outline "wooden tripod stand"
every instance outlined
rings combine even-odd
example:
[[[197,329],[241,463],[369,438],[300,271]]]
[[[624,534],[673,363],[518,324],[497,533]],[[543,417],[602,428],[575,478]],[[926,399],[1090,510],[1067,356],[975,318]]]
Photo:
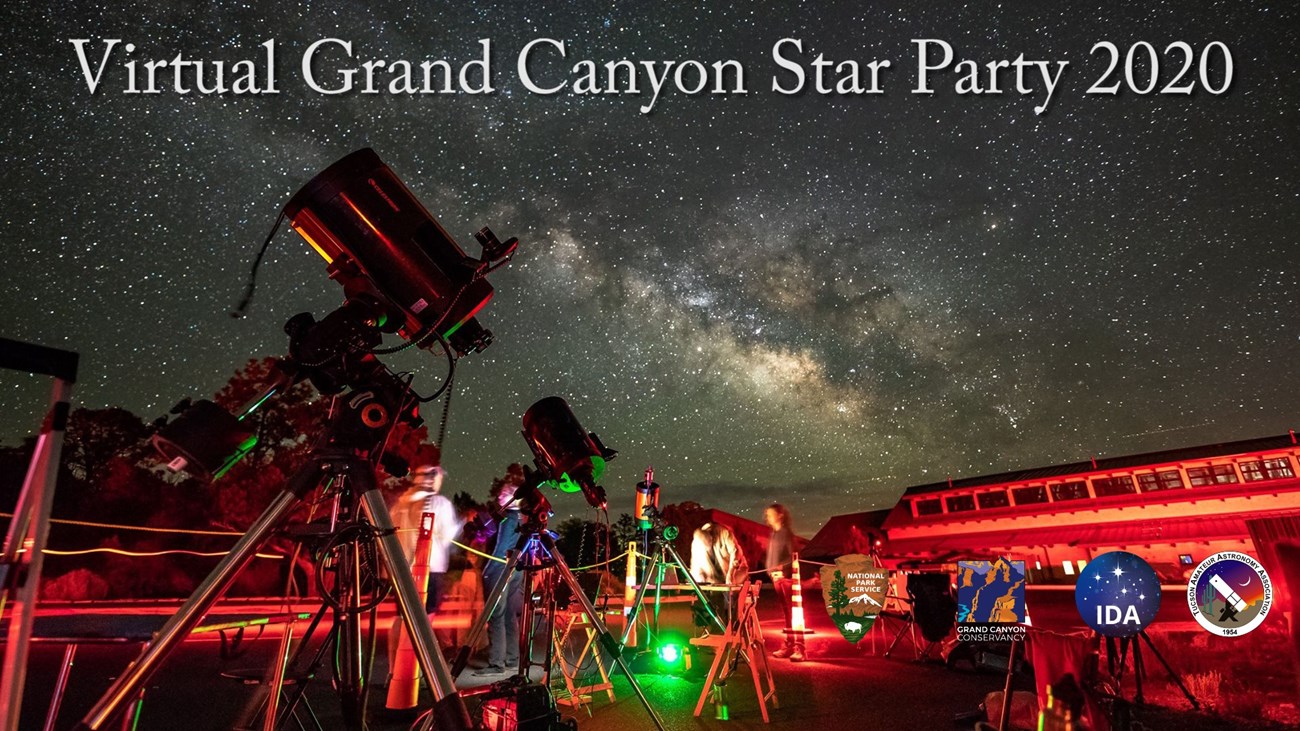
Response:
[[[694,712],[695,718],[700,716],[706,701],[712,694],[721,719],[728,713],[725,695],[726,682],[742,659],[749,666],[763,722],[769,723],[768,700],[774,709],[780,707],[773,682],[757,611],[757,602],[761,581],[753,581],[741,585],[738,598],[739,610],[721,636],[714,635],[692,639],[691,644],[697,646],[710,646],[715,648],[715,656]]]

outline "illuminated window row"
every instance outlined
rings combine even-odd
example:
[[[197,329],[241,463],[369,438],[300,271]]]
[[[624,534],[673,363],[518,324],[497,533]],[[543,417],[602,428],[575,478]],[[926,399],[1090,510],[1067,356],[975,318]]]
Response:
[[[1105,476],[1054,483],[975,491],[942,497],[918,498],[912,500],[913,512],[917,517],[1019,506],[1152,493],[1196,487],[1258,482],[1296,477],[1295,472],[1288,456],[1185,468],[1185,474],[1176,469]]]

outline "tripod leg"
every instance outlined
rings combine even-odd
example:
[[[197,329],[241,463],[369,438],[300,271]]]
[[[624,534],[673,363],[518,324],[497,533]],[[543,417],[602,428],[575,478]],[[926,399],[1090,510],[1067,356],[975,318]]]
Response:
[[[888,658],[891,654],[911,625],[912,621],[910,617],[904,622],[896,634],[883,656],[883,657]]]
[[[362,506],[370,523],[379,531],[378,546],[392,580],[398,604],[422,670],[435,700],[432,718],[439,731],[467,731],[471,726],[468,712],[455,686],[432,631],[409,565],[382,495],[375,485],[373,473],[366,464],[367,470],[357,475],[358,481],[366,488],[362,494]]]
[[[1138,705],[1144,705],[1144,688],[1145,668],[1140,649],[1140,645],[1136,638],[1125,638],[1132,646],[1133,675],[1135,683],[1136,690],[1134,702]]]
[[[726,627],[722,621],[716,614],[699,585],[684,564],[679,554],[670,543],[664,542],[664,548],[685,577],[716,628],[720,631],[725,631]]]
[[[643,604],[650,582],[650,573],[654,568],[655,559],[651,558],[652,563],[647,568],[640,585],[634,597],[633,603],[625,617],[625,626],[620,641],[620,646],[626,646]]]
[[[505,567],[486,598],[483,611],[472,626],[452,666],[451,673],[453,677],[458,677],[464,670],[468,663],[469,657],[474,648],[482,638],[492,615],[502,599],[510,581],[516,570],[522,551],[517,548],[507,551]]]
[[[330,633],[321,644],[306,671],[298,673],[298,677],[293,687],[292,695],[286,699],[286,703],[280,714],[281,718],[278,723],[284,723],[284,719],[294,716],[297,706],[301,702],[305,703],[305,695],[309,679],[313,678],[320,667],[333,644]],[[300,659],[330,607],[323,604],[311,621],[288,661],[287,668],[296,670]],[[246,708],[241,719],[249,719],[255,716],[261,704],[256,702],[251,708]],[[246,723],[236,724],[236,728],[243,728]],[[307,704],[308,712],[315,716]]]
[[[1159,651],[1152,641],[1144,629],[1139,633],[1142,640],[1145,641],[1148,647],[1155,655],[1167,672],[1170,678],[1179,688],[1192,705],[1194,709],[1199,710],[1200,708],[1198,701],[1186,686],[1181,678],[1174,670],[1168,662]]]
[[[105,727],[109,720],[135,699],[140,690],[176,646],[183,641],[225,591],[279,525],[299,503],[301,496],[318,483],[321,473],[320,463],[312,461],[292,477],[282,491],[189,598],[177,613],[170,618],[133,664],[128,667],[79,724],[78,729],[100,729]]]
[[[352,731],[363,731],[365,724],[365,712],[364,697],[367,680],[363,672],[363,652],[359,613],[355,611],[337,610],[333,630],[338,648],[335,660],[335,688],[340,704],[344,727]],[[339,547],[340,555],[337,561],[337,584],[336,589],[339,593],[339,603],[345,608],[361,598],[360,547],[354,543],[344,543]]]
[[[647,699],[630,669],[626,664],[622,656],[620,643],[610,632],[589,598],[584,592],[556,546],[554,539],[543,530],[538,537],[554,561],[556,570],[569,587],[573,596],[577,598],[593,626],[601,638],[601,644],[613,657],[615,662],[625,674],[631,686],[643,705],[658,731],[665,731],[662,721]]]

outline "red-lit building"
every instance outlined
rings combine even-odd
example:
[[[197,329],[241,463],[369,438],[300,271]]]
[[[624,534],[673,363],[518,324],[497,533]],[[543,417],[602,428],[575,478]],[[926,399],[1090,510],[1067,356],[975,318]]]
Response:
[[[1266,567],[1275,564],[1271,545],[1283,536],[1300,540],[1300,445],[1293,434],[1060,465],[909,487],[882,524],[886,537],[881,552],[890,566],[923,568],[949,564],[959,559],[1001,556],[1026,560],[1031,583],[1069,582],[1094,555],[1112,550],[1127,550],[1147,558],[1166,582],[1179,582],[1202,558],[1222,550],[1239,550],[1259,557]]]

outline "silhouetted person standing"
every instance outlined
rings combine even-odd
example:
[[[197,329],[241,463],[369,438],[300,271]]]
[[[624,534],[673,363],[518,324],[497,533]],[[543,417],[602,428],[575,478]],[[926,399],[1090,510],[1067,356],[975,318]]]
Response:
[[[794,544],[790,510],[779,503],[774,503],[765,510],[765,521],[771,530],[766,557],[765,567],[772,581],[783,611],[786,629],[791,629],[791,595],[793,584],[791,573]],[[802,662],[805,658],[805,646],[802,636],[786,634],[782,648],[772,654],[776,658],[789,658],[794,662]]]

